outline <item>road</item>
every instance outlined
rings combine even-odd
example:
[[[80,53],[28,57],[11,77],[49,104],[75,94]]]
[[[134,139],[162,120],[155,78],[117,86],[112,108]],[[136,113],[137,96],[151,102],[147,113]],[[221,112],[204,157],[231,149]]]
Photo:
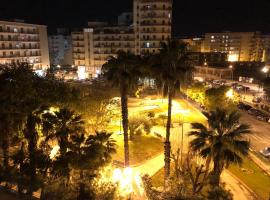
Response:
[[[267,122],[262,122],[258,120],[252,116],[248,114],[244,111],[239,111],[241,115],[241,117],[240,122],[243,123],[250,125],[251,127],[252,134],[250,134],[247,136],[250,141],[252,149],[258,152],[263,149],[269,146],[270,146],[270,124],[266,123]]]

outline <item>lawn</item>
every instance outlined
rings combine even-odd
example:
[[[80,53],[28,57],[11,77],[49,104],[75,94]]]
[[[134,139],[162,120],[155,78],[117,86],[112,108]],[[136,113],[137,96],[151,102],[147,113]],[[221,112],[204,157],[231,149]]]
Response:
[[[245,159],[244,160],[243,165],[240,167],[233,165],[229,167],[229,171],[231,172],[240,179],[263,200],[269,200],[270,190],[270,177],[263,172],[254,162],[247,158]]]
[[[134,141],[130,142],[129,141],[130,159],[130,164],[135,166],[140,164],[158,155],[163,152],[163,142],[161,139],[151,136],[140,136],[142,137],[137,137]],[[123,135],[116,135],[114,139],[116,140],[117,144],[117,152],[118,153],[113,156],[113,160],[118,160],[116,161],[124,162],[124,148]]]

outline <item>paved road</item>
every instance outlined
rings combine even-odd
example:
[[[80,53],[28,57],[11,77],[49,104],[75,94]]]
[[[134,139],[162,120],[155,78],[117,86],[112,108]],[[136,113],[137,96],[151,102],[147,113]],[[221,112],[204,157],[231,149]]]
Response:
[[[248,114],[244,111],[240,111],[241,117],[240,122],[243,123],[249,124],[251,127],[252,134],[248,135],[248,139],[250,140],[251,146],[252,149],[258,152],[266,147],[270,146],[270,124],[263,122],[262,122],[258,120],[252,116]]]

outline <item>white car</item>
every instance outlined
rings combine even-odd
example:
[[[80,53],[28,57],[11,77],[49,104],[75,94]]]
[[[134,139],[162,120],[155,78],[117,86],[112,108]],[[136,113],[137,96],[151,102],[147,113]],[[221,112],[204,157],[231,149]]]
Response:
[[[270,158],[270,147],[267,147],[259,152],[265,157]]]

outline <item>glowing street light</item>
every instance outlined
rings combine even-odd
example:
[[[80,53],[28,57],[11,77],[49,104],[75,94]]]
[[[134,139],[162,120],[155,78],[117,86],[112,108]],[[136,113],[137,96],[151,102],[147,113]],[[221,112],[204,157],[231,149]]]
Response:
[[[266,66],[262,68],[262,72],[264,73],[268,73],[269,72],[269,68],[270,67]]]
[[[232,99],[234,97],[234,93],[233,89],[229,89],[231,90],[227,91],[226,96],[227,98]]]

